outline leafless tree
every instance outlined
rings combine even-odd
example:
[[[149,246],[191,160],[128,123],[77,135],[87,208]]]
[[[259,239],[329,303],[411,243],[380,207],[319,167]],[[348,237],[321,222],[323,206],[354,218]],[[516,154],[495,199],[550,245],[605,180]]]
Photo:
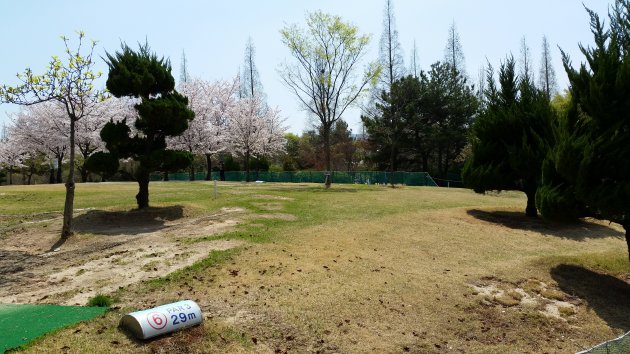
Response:
[[[525,35],[521,39],[520,46],[519,69],[519,74],[522,79],[526,79],[533,83],[534,82],[534,73],[532,65],[531,52],[526,40]]]
[[[417,50],[416,41],[414,40],[412,52],[410,58],[410,67],[409,74],[412,75],[417,78],[419,77],[420,71],[419,67]]]
[[[542,51],[540,72],[539,81],[539,85],[540,89],[544,91],[550,100],[557,91],[557,84],[555,71],[553,67],[550,48],[548,41],[546,36],[543,36],[542,43]]]
[[[265,97],[262,83],[260,79],[260,75],[255,62],[255,58],[256,50],[252,38],[249,37],[246,45],[244,57],[242,80],[240,83],[241,87],[240,88],[241,92],[240,97],[244,98],[256,96],[263,101],[263,106],[265,106]]]
[[[188,70],[188,63],[185,52],[186,51],[182,50],[182,58],[180,68],[180,85],[190,81],[190,74]]]
[[[466,75],[465,62],[465,57],[462,46],[460,37],[457,31],[455,22],[453,22],[449,29],[448,34],[447,44],[445,48],[445,62],[451,65],[454,71],[455,70],[461,75]]]
[[[380,41],[379,62],[382,69],[380,80],[381,88],[389,91],[393,83],[405,75],[405,70],[402,49],[398,37],[398,32],[396,28],[396,24],[392,0],[386,0],[384,11],[383,24],[383,30]]]

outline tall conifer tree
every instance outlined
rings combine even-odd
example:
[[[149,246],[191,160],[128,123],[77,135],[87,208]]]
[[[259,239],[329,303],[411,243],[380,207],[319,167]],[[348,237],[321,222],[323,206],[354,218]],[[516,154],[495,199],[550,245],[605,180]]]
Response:
[[[558,142],[550,152],[543,171],[543,184],[537,194],[537,202],[544,217],[571,218],[588,215],[620,223],[626,231],[626,240],[630,252],[630,168],[630,83],[630,0],[617,0],[610,12],[610,28],[606,29],[598,15],[589,9],[591,28],[594,38],[594,47],[580,47],[586,61],[577,69],[573,68],[569,56],[563,52],[563,61],[570,83],[571,104],[567,115],[563,117],[557,133],[559,137]]]
[[[463,174],[465,185],[480,193],[492,190],[518,190],[524,192],[527,197],[526,216],[537,216],[535,201],[535,194],[540,181],[541,164],[548,150],[548,141],[552,137],[551,126],[553,111],[544,93],[536,88],[532,82],[526,78],[517,79],[514,60],[510,57],[499,69],[499,88],[495,84],[491,69],[489,70],[486,100],[487,107],[474,122],[471,133],[472,139],[472,155],[464,167]]]

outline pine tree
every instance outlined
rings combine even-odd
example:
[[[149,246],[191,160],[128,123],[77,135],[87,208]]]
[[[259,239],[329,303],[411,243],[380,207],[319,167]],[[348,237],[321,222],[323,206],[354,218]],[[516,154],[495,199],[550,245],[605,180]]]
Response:
[[[405,137],[405,133],[408,128],[414,122],[414,115],[419,114],[419,101],[421,94],[420,80],[412,76],[408,76],[394,82],[389,92],[383,92],[382,97],[382,103],[377,103],[376,108],[379,113],[373,117],[362,116],[362,121],[369,136],[369,140],[373,146],[376,153],[375,159],[380,162],[384,162],[390,172],[390,181],[393,187],[394,183],[393,175],[398,167],[399,156],[401,152],[401,145]]]
[[[149,207],[149,174],[154,171],[165,171],[187,167],[193,161],[190,152],[166,149],[166,137],[181,135],[188,127],[189,122],[194,118],[194,113],[187,107],[188,99],[175,91],[175,81],[171,73],[170,62],[151,53],[148,44],[141,45],[136,52],[123,43],[121,51],[114,54],[106,53],[109,72],[106,85],[111,94],[117,97],[133,97],[141,101],[135,106],[138,116],[134,124],[138,133],[131,135],[131,130],[125,120],[116,122],[111,121],[104,126],[100,134],[109,152],[108,155],[100,154],[98,158],[111,163],[102,165],[102,172],[107,172],[104,167],[115,165],[110,161],[116,161],[121,158],[134,158],[139,164],[135,177],[139,185],[139,192],[136,197],[138,209]]]

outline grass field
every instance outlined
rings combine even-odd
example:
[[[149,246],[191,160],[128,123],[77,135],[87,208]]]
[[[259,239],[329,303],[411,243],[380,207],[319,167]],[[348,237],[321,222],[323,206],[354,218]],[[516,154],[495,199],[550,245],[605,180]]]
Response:
[[[472,353],[541,352],[576,352],[630,330],[630,287],[628,280],[630,269],[622,229],[617,225],[587,219],[577,224],[557,224],[524,217],[525,197],[518,193],[479,196],[467,190],[430,188],[335,185],[330,191],[314,185],[220,183],[218,199],[213,199],[213,184],[205,182],[150,183],[151,217],[146,219],[141,212],[133,212],[136,184],[78,184],[75,204],[80,232],[63,247],[78,255],[57,267],[82,267],[82,262],[95,261],[94,253],[81,254],[81,248],[109,240],[142,242],[143,232],[151,233],[153,243],[158,237],[169,238],[181,249],[195,250],[215,242],[233,242],[222,250],[210,250],[208,256],[184,268],[131,283],[109,293],[117,302],[105,316],[47,335],[25,348],[26,352],[110,353],[175,352],[340,352],[344,353],[385,352],[441,353],[446,351]],[[53,242],[63,201],[63,187],[58,186],[0,187],[0,251],[25,253],[32,243],[34,257],[44,257],[46,243]],[[138,342],[116,326],[125,313],[181,299],[198,301],[206,317],[202,326],[146,342]],[[143,226],[111,236],[107,224],[128,219]],[[77,292],[67,291],[42,300],[34,297],[27,302],[61,302],[76,299]],[[178,225],[196,225],[209,214],[213,223],[227,226],[205,231],[189,227],[177,229]],[[154,253],[148,268],[157,269],[168,254]],[[18,293],[23,280],[13,271],[9,288]],[[124,264],[126,252],[109,257]]]

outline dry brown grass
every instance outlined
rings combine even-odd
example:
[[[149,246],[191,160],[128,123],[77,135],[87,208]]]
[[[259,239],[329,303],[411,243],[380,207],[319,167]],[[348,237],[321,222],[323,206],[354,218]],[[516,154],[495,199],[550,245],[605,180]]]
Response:
[[[595,255],[607,255],[606,259],[625,259],[625,245],[618,226],[590,222],[578,225],[551,224],[521,216],[524,200],[520,195],[479,196],[466,191],[431,188],[359,189],[352,193],[319,193],[307,196],[288,187],[275,186],[270,190],[259,188],[239,190],[240,194],[252,193],[257,206],[273,206],[287,214],[246,215],[257,226],[246,231],[253,233],[260,229],[271,230],[271,242],[246,245],[228,260],[213,266],[190,272],[173,281],[130,287],[119,294],[122,308],[111,312],[103,318],[49,336],[29,349],[33,351],[63,349],[70,352],[160,352],[297,352],[386,353],[395,352],[440,353],[445,351],[495,353],[518,352],[573,352],[613,337],[630,328],[630,322],[618,316],[603,313],[600,304],[607,296],[588,291],[586,286],[571,287],[571,275],[583,268],[591,283],[607,272],[605,263],[596,271],[578,263]],[[206,316],[205,326],[145,343],[134,341],[115,328],[117,321],[126,311],[150,306],[182,298],[190,298],[199,301]],[[552,299],[571,299],[578,309],[558,307],[561,318],[549,316],[543,308]],[[604,279],[618,285],[619,294],[630,293],[621,279],[630,269],[609,268],[614,279]],[[484,294],[471,290],[472,285],[491,286],[496,290],[493,301],[484,300]],[[335,209],[333,213],[306,222],[313,207]],[[566,263],[576,264],[577,270],[561,268]],[[264,204],[264,195],[280,194]],[[296,215],[268,220],[269,215]],[[528,306],[525,300],[531,298],[540,301]],[[344,215],[340,206],[353,210]],[[361,209],[364,204],[377,210]]]

